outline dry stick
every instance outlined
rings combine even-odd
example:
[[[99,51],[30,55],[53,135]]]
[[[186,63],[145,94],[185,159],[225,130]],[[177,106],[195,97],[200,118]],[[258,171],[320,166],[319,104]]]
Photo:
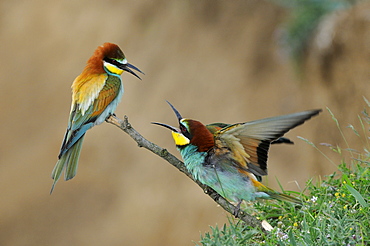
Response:
[[[122,130],[130,136],[135,141],[136,141],[139,147],[143,147],[164,159],[168,162],[186,175],[201,187],[204,191],[207,194],[226,211],[245,222],[248,225],[252,227],[258,227],[265,231],[261,224],[261,221],[239,209],[237,207],[230,203],[211,188],[205,185],[194,179],[190,173],[187,170],[183,162],[178,159],[166,150],[144,138],[141,134],[134,129],[128,121],[128,117],[124,115],[124,121],[112,115],[106,119],[106,123],[107,122],[116,126]]]

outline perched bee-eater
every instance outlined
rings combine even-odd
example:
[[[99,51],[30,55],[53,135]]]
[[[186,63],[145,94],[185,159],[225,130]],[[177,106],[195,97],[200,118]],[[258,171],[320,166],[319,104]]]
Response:
[[[288,139],[282,137],[285,133],[321,112],[321,110],[312,110],[254,121],[243,123],[230,124],[218,123],[207,125],[195,120],[183,118],[177,110],[169,103],[178,118],[179,124],[179,129],[170,125],[154,122],[152,123],[163,126],[172,130],[172,136],[179,151],[184,161],[185,166],[195,179],[210,187],[225,198],[234,202],[240,206],[241,200],[252,201],[259,198],[263,198],[267,199],[272,198],[291,202],[301,204],[299,199],[280,193],[269,188],[261,183],[261,176],[267,175],[267,161],[270,144],[274,143],[293,143]]]
[[[68,125],[57,161],[51,175],[54,180],[50,193],[52,193],[56,183],[65,169],[65,174],[64,179],[67,180],[71,179],[76,175],[81,148],[86,131],[96,125],[100,124],[115,111],[124,91],[120,75],[125,71],[130,73],[140,79],[140,78],[133,70],[143,73],[138,68],[128,63],[123,52],[116,44],[110,43],[106,43],[98,47],[88,61],[86,66],[80,75],[74,81],[72,85],[72,102]]]

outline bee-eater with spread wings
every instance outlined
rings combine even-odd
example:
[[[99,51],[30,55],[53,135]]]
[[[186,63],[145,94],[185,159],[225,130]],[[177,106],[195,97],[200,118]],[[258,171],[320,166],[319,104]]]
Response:
[[[271,198],[301,204],[300,200],[294,197],[272,190],[261,183],[261,176],[267,175],[267,158],[270,145],[274,143],[292,143],[289,139],[281,137],[287,132],[294,127],[302,124],[312,117],[320,113],[322,110],[310,110],[297,113],[268,118],[244,123],[231,124],[217,123],[205,125],[198,121],[182,117],[178,111],[169,103],[178,118],[179,128],[174,127],[166,124],[154,122],[153,123],[170,129],[177,148],[180,152],[186,167],[193,177],[213,189],[225,198],[238,203],[238,208],[243,200],[247,201],[262,198],[266,199]]]
[[[64,179],[67,180],[71,179],[76,175],[81,148],[86,131],[96,125],[103,123],[108,116],[112,115],[121,99],[124,90],[120,75],[125,71],[130,73],[140,79],[140,78],[133,70],[143,73],[138,68],[128,63],[123,52],[116,44],[110,43],[105,43],[98,47],[88,61],[86,66],[80,75],[74,81],[72,85],[72,102],[70,115],[68,125],[57,161],[51,175],[54,180],[50,193],[52,193],[56,183],[65,169],[65,174]]]

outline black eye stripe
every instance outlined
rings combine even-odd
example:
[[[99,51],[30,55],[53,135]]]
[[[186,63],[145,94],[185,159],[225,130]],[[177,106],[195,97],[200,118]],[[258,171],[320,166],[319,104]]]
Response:
[[[103,60],[109,63],[118,67],[122,66],[123,64],[119,62],[116,60],[106,57],[103,59]]]

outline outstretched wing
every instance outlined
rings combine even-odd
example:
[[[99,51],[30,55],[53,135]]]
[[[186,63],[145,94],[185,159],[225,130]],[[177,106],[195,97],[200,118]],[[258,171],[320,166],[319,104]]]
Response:
[[[230,126],[231,126],[231,124],[221,123],[213,123],[206,125],[206,127],[212,134],[216,134],[215,133],[223,128]],[[284,137],[281,137],[271,142],[271,144],[279,144],[283,143],[288,144],[294,144],[294,142],[289,139]]]
[[[248,170],[254,174],[260,176],[267,175],[267,161],[270,144],[278,139],[291,129],[303,123],[307,120],[321,112],[321,110],[311,110],[302,112],[259,120],[243,123],[229,125],[214,133],[216,146],[219,149],[227,148],[232,151],[233,157],[243,170]]]
[[[206,127],[212,134],[216,134],[215,133],[223,128],[230,126],[230,124],[222,123],[213,123],[206,125]]]

